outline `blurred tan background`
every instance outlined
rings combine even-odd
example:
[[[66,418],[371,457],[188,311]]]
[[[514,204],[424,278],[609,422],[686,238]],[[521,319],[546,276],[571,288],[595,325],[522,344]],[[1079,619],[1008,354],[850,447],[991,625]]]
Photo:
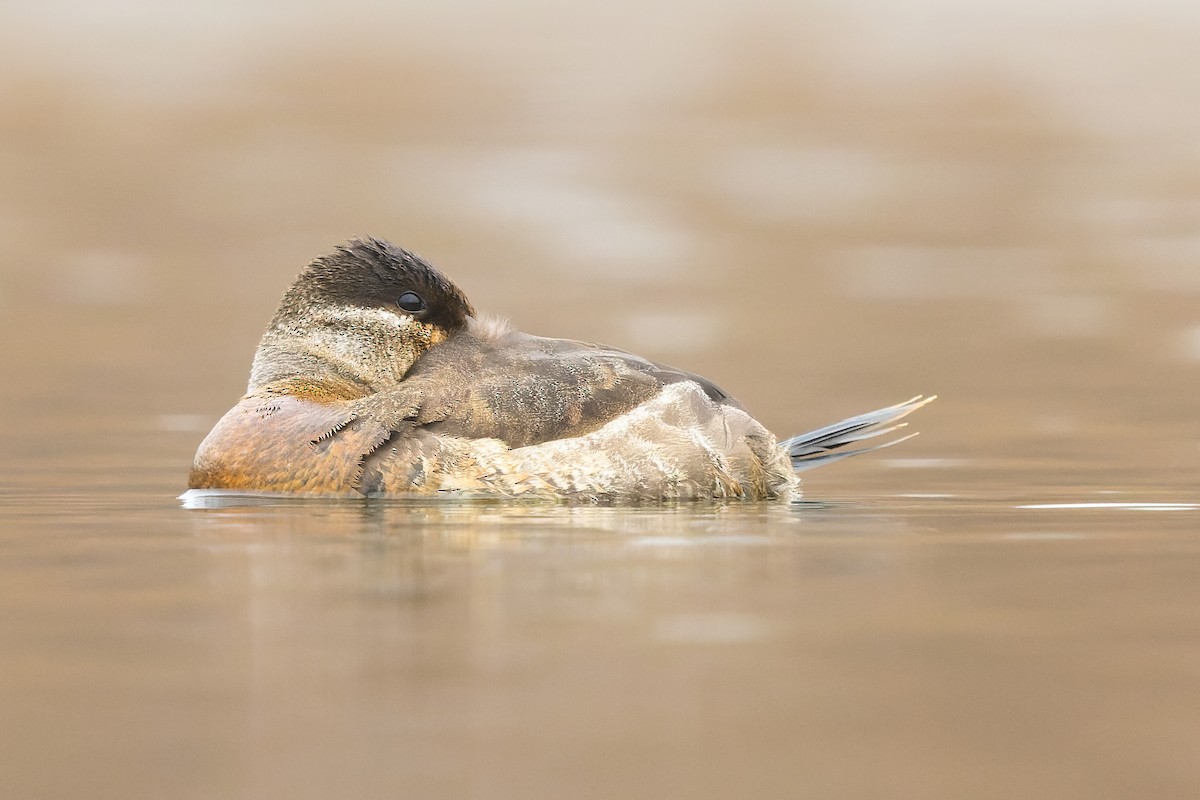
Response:
[[[0,14],[0,672],[0,793],[18,797],[318,798],[408,793],[429,797],[670,797],[1193,797],[1198,784],[1196,484],[1200,471],[1200,7],[1193,2],[836,2],[564,3],[542,2],[9,2]],[[809,506],[637,510],[389,504],[271,504],[189,511],[176,502],[199,439],[243,391],[256,341],[289,281],[310,258],[359,233],[388,237],[439,264],[476,303],[532,333],[602,341],[709,375],[783,436],[926,391],[942,398],[912,418],[923,435],[890,452],[805,474]]]
[[[0,13],[0,237],[0,324],[18,375],[15,415],[28,416],[49,406],[145,411],[199,434],[241,392],[256,339],[288,281],[307,260],[353,234],[372,233],[417,250],[446,270],[476,302],[531,332],[605,341],[710,374],[783,434],[920,392],[940,392],[947,435],[912,443],[914,454],[949,455],[1102,428],[1110,432],[1148,417],[1190,420],[1200,354],[1200,71],[1194,69],[1199,13],[1186,3],[1128,3],[1102,10],[1080,3],[807,3],[591,4],[454,2],[440,4],[120,3],[8,3]],[[1196,468],[1196,448],[1164,444],[1152,456]]]

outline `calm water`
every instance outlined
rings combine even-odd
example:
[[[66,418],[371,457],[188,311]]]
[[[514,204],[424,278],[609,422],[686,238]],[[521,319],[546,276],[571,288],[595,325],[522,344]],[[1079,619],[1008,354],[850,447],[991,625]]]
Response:
[[[1076,20],[1064,9],[927,3],[902,8],[708,4],[684,21],[671,9],[639,9],[640,25],[610,8],[458,3],[420,14],[369,7],[297,13],[214,3],[204,17],[179,17],[139,2],[102,14],[66,1],[0,11],[0,369],[0,796],[18,798],[1194,797],[1200,790],[1200,133],[1194,13],[1153,5]],[[709,375],[738,396],[773,430],[784,436],[925,391],[942,398],[910,419],[922,435],[896,449],[805,473],[806,501],[791,506],[699,505],[631,510],[481,503],[179,502],[195,445],[243,390],[255,341],[290,278],[311,257],[361,232],[416,248],[453,276],[480,309],[507,315],[524,331],[604,341]]]

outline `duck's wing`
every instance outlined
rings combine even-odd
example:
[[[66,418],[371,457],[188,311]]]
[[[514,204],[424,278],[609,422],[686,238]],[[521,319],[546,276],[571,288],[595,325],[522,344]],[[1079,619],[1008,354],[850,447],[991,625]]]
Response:
[[[408,424],[420,425],[432,433],[471,438],[494,438],[515,448],[585,434],[657,395],[665,385],[687,380],[697,382],[715,403],[736,404],[723,390],[703,378],[612,348],[569,340],[551,339],[510,332],[494,337],[459,335],[430,349],[414,366],[401,385],[409,396],[419,396],[420,411],[405,418]]]

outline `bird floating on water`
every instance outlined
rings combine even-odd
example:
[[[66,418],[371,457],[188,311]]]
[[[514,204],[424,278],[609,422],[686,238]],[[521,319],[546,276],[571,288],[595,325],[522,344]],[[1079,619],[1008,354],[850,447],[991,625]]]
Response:
[[[779,442],[732,397],[703,377],[606,346],[518,333],[500,321],[478,316],[462,291],[425,260],[382,239],[355,239],[310,263],[286,292],[256,351],[246,395],[220,420],[198,448],[189,480],[191,489],[324,496],[473,496],[543,498],[582,502],[640,503],[690,498],[792,499],[798,496],[799,470],[904,441],[908,436],[856,449],[853,445],[904,426],[896,421],[934,399],[920,396]]]

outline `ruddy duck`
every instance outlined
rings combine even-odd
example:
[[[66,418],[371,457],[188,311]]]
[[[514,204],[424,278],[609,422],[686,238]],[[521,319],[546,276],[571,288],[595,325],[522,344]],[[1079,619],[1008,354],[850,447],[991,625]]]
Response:
[[[838,449],[902,426],[893,422],[933,399],[920,397],[780,442],[725,392],[705,378],[602,345],[533,336],[510,330],[504,323],[478,318],[466,296],[439,271],[419,257],[380,239],[352,240],[308,265],[284,296],[255,353],[247,394],[221,419],[199,447],[189,479],[190,488],[332,496],[402,496],[452,494],[550,498],[591,502],[630,502],[693,498],[787,499],[798,492],[797,470],[901,441],[859,449]]]

